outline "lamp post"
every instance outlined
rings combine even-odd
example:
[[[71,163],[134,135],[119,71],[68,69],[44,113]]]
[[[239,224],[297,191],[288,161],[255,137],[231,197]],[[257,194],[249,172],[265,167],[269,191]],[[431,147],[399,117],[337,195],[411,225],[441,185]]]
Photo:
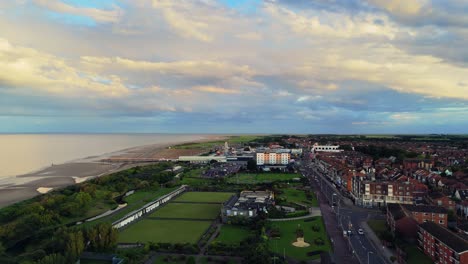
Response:
[[[367,254],[368,260],[368,264],[370,264],[370,254],[375,254],[371,251],[370,250]]]

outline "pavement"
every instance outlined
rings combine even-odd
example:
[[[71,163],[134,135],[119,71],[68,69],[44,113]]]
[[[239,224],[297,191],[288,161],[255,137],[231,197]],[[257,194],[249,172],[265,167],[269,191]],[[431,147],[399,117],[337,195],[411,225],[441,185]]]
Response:
[[[276,222],[298,220],[310,218],[310,217],[321,216],[321,209],[316,207],[310,207],[309,210],[309,214],[304,216],[287,218],[268,219],[268,221]]]
[[[340,191],[335,188],[332,183],[315,168],[306,161],[302,166],[302,171],[304,176],[308,177],[319,198],[320,205],[329,236],[333,242],[334,248],[334,262],[339,263],[384,264],[391,263],[389,258],[393,254],[387,249],[382,247],[380,241],[366,224],[368,219],[382,218],[384,217],[380,211],[371,209],[366,209],[355,206],[351,200],[342,195]],[[353,234],[345,238],[343,235],[343,230],[351,230]],[[364,231],[364,235],[359,235],[357,231],[361,227]]]

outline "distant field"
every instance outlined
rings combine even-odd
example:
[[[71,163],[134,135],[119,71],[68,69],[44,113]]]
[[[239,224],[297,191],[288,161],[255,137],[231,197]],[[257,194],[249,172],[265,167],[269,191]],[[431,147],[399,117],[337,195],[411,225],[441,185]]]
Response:
[[[221,242],[227,244],[238,244],[249,236],[250,232],[248,229],[240,226],[232,225],[223,225],[220,232],[219,236],[213,241],[216,242]]]
[[[241,135],[243,136],[233,136],[226,140],[220,140],[208,142],[202,142],[196,143],[198,142],[180,144],[175,146],[173,146],[173,148],[178,149],[208,149],[212,148],[216,146],[224,146],[224,143],[227,142],[230,144],[248,143],[262,137],[262,136]]]
[[[196,243],[203,233],[207,230],[211,223],[207,221],[194,221],[172,220],[161,220],[143,219],[120,232],[118,242],[120,243],[153,242],[157,243],[161,242],[168,243]]]
[[[221,203],[227,201],[233,194],[234,193],[220,192],[186,192],[181,195],[182,196],[177,197],[174,201],[181,202],[194,202],[198,203],[211,202]]]
[[[182,203],[169,203],[151,214],[150,217],[173,218],[178,218],[201,219],[214,219],[220,214],[221,206],[220,204],[204,204]]]
[[[257,174],[249,173],[241,173],[228,178],[228,183],[250,184],[263,183],[267,183],[277,181],[290,181],[294,178],[299,178],[303,177],[299,174],[289,173],[261,173]]]
[[[324,251],[331,251],[331,245],[326,234],[324,223],[321,217],[313,217],[314,221],[307,222],[304,220],[277,222],[272,223],[272,226],[280,228],[281,237],[278,239],[269,239],[269,246],[270,250],[280,255],[284,253],[288,256],[297,260],[307,260],[320,258],[320,255],[316,255],[311,257],[306,255],[308,252],[321,250]],[[296,241],[296,231],[299,225],[303,229],[305,242],[306,242],[312,245],[305,248],[299,248],[292,245],[292,243]],[[314,240],[318,238],[322,238],[325,243],[324,245],[315,245]],[[313,225],[320,226],[320,231],[315,233],[312,229]]]

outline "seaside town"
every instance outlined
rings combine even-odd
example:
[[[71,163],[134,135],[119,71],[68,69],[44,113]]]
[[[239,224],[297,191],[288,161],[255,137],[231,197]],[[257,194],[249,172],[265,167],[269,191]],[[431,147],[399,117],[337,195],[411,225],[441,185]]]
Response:
[[[132,152],[130,157],[106,158],[100,162],[122,166],[122,170],[73,185],[56,189],[22,202],[0,209],[0,259],[1,263],[70,263],[78,260],[82,263],[388,263],[449,263],[468,264],[468,140],[464,137],[440,135],[391,136],[272,135],[268,136],[233,136],[213,141],[191,142],[167,147],[167,151],[185,150],[178,153],[195,155],[150,160],[145,153],[137,155]],[[61,227],[51,231],[52,226]]]

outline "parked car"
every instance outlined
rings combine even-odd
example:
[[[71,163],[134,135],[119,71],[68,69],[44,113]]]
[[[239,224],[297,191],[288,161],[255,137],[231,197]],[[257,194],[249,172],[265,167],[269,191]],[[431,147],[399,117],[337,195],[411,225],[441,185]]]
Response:
[[[351,236],[352,235],[352,231],[350,230],[346,231],[348,232],[348,236]]]
[[[343,237],[347,237],[347,231],[343,230]]]
[[[358,231],[359,236],[360,235],[363,235],[364,233],[363,229],[360,228]]]

